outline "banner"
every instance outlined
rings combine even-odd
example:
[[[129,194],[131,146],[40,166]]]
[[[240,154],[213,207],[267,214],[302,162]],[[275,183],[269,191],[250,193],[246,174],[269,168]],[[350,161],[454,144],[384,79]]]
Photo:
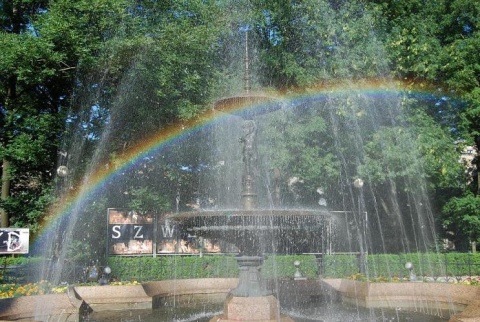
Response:
[[[131,211],[115,209],[108,209],[108,229],[109,253],[115,255],[153,254],[153,239],[154,217],[152,214],[142,214],[135,211]]]
[[[0,228],[0,254],[28,254],[29,250],[29,229],[25,228]]]
[[[189,254],[212,253],[219,253],[226,251],[226,247],[222,247],[217,240],[202,238],[192,235],[180,229],[178,223],[167,219],[160,219],[158,223],[157,234],[158,238],[157,245],[157,254]]]
[[[158,232],[157,236],[159,237],[157,247],[157,253],[162,254],[194,254],[199,252],[199,251],[195,244],[195,239],[193,236],[189,236],[185,234],[180,231],[178,225],[174,222],[167,220],[160,220],[158,226]]]
[[[144,255],[167,254],[196,254],[207,253],[238,252],[237,248],[233,246],[214,239],[200,238],[181,230],[177,222],[165,219],[166,216],[156,219],[154,214],[148,213],[141,213],[134,211],[122,209],[109,208],[107,216],[108,226],[108,255]]]

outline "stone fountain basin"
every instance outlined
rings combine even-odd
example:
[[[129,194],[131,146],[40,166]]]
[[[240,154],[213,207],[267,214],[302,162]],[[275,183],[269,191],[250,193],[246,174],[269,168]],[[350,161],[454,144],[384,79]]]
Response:
[[[184,230],[201,237],[224,240],[241,248],[246,248],[251,250],[250,254],[275,253],[283,252],[286,248],[300,252],[310,252],[319,251],[321,247],[312,244],[312,240],[319,240],[319,236],[327,236],[321,232],[326,231],[329,224],[339,219],[333,213],[325,210],[295,209],[275,209],[237,210],[207,210],[186,212],[169,215],[168,219],[177,223]]]
[[[119,286],[118,285],[78,286],[70,287],[67,293],[17,297],[17,298],[0,299],[0,321],[78,321],[82,312],[93,312],[144,309],[152,309],[166,305],[171,305],[174,300],[177,304],[183,302],[202,301],[220,303],[224,301],[229,291],[238,284],[238,278],[223,278],[221,279],[186,279],[148,282],[143,284]]]
[[[322,223],[326,220],[335,220],[334,212],[325,210],[305,209],[260,209],[250,210],[226,209],[224,210],[207,210],[184,212],[169,215],[167,218],[187,224],[194,224],[198,227],[202,227],[202,225],[209,226],[214,223],[218,223],[218,227],[207,227],[211,230],[236,229],[244,230],[259,229],[283,229],[296,230],[300,228],[311,228],[311,223]]]
[[[223,279],[204,279],[149,282],[141,285],[125,286],[82,286],[70,288],[68,293],[37,296],[27,296],[0,300],[0,320],[5,321],[45,321],[53,318],[57,321],[78,321],[80,310],[91,310],[96,311],[155,308],[161,305],[167,305],[174,297],[178,300],[187,302],[196,299],[221,302],[226,298],[229,291],[237,285],[238,280],[234,278]],[[436,314],[439,310],[451,312],[451,322],[467,322],[480,321],[480,288],[474,286],[443,283],[408,282],[404,283],[371,283],[340,279],[325,279],[323,280],[305,280],[301,281],[283,280],[278,283],[280,302],[296,300],[303,301],[302,297],[322,296],[327,293],[333,293],[340,297],[342,301],[354,303],[369,308],[386,308],[421,311]]]
[[[408,282],[402,283],[374,283],[364,282],[342,279],[326,279],[322,282],[326,289],[335,290],[341,297],[343,302],[357,305],[368,308],[389,308],[413,310],[424,312],[431,315],[436,315],[440,312],[448,312],[452,317],[451,321],[480,321],[480,288],[474,286],[445,283]],[[471,315],[474,307],[476,307],[475,320],[466,319],[467,315]],[[463,314],[456,315],[461,312]]]

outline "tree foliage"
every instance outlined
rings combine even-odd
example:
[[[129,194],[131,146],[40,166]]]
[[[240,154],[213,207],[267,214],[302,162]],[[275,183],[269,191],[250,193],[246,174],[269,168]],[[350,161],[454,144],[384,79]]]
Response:
[[[0,156],[3,160],[2,189],[2,198],[0,205],[2,212],[2,225],[19,224],[23,226],[34,225],[37,219],[34,215],[46,207],[46,203],[37,201],[48,197],[49,187],[53,179],[52,169],[55,162],[58,142],[59,121],[63,118],[59,115],[60,98],[50,85],[56,82],[55,70],[61,55],[55,52],[48,41],[36,35],[30,28],[34,18],[41,14],[46,5],[46,1],[7,1],[0,8],[0,20],[2,24],[0,32],[0,43],[3,49],[0,61],[0,81],[3,85],[0,89]]]
[[[449,200],[445,205],[443,210],[446,216],[446,217],[443,221],[443,225],[452,233],[455,241],[460,244],[465,243],[465,241],[461,239],[466,237],[471,242],[480,242],[480,198],[470,193],[460,197],[455,197]]]
[[[328,82],[334,79],[351,79],[384,76],[388,71],[381,44],[375,33],[374,27],[377,22],[378,17],[375,11],[367,11],[361,3],[351,2],[342,4],[329,1],[287,1],[256,1],[258,15],[256,29],[260,41],[261,73],[264,86],[272,86],[278,89],[285,90],[297,87],[307,87],[323,82]]]
[[[440,203],[434,207],[435,219],[439,217],[443,203],[455,195],[473,202],[468,192],[478,193],[478,174],[466,186],[453,141],[460,139],[472,145],[480,145],[479,4],[468,0],[406,1],[253,0],[249,1],[210,1],[60,0],[42,1],[3,1],[0,7],[0,47],[0,156],[3,160],[4,186],[0,208],[10,216],[10,225],[37,227],[54,195],[54,188],[75,189],[93,162],[98,167],[117,167],[122,155],[162,129],[198,118],[218,96],[239,94],[243,80],[244,31],[248,31],[253,87],[289,94],[295,92],[307,95],[334,84],[349,90],[352,83],[374,78],[384,82],[399,79],[414,92],[422,88],[434,92],[426,98],[419,98],[407,91],[394,100],[372,98],[351,90],[349,95],[331,95],[273,114],[260,135],[264,170],[274,179],[264,185],[277,184],[283,203],[317,204],[318,188],[326,194],[332,206],[350,209],[355,203],[350,182],[359,175],[369,182],[370,195],[366,194],[367,203],[381,220],[388,221],[388,214],[397,208],[399,216],[407,212],[407,205],[386,197],[387,190],[393,189],[406,197],[413,188],[421,186],[430,198]],[[122,177],[105,195],[114,206],[163,207],[178,205],[178,195],[183,196],[182,205],[193,197],[205,172],[217,172],[209,145],[203,139],[210,135],[206,130],[196,138],[188,137],[182,145],[168,147],[159,154],[141,159],[136,167],[124,170]],[[444,210],[444,223],[462,220],[457,215],[464,205],[452,200]],[[54,178],[58,165],[69,165],[69,176],[65,179]],[[298,178],[303,183],[295,189],[287,184],[290,178]],[[473,161],[479,167],[479,157]]]

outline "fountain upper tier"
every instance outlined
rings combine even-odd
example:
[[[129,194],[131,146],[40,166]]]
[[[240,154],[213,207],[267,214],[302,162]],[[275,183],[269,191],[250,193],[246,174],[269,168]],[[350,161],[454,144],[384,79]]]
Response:
[[[252,120],[257,116],[273,112],[281,108],[281,103],[273,98],[263,95],[248,95],[242,95],[221,99],[215,102],[213,108],[214,110],[228,113],[239,116],[246,120]],[[253,108],[243,109],[240,107],[255,107]]]
[[[243,254],[250,255],[258,255],[262,253],[307,252],[321,252],[328,236],[328,231],[336,217],[331,213],[325,210],[291,209],[254,209],[250,210],[235,209],[231,210],[211,210],[177,213],[168,217],[178,223],[181,228],[198,236],[226,241],[238,247]],[[320,243],[312,243],[313,239]]]
[[[226,241],[238,247],[242,254],[256,256],[266,252],[293,252],[304,251],[306,246],[310,244],[312,240],[317,240],[326,235],[322,230],[329,226],[333,217],[327,210],[289,209],[256,209],[256,202],[257,196],[255,187],[257,159],[256,138],[256,128],[255,120],[257,116],[273,112],[281,108],[281,103],[273,98],[268,96],[247,94],[242,96],[237,96],[221,99],[214,104],[214,110],[225,112],[239,116],[244,119],[243,130],[243,137],[239,140],[242,144],[243,163],[242,190],[241,201],[243,209],[217,210],[204,210],[196,212],[187,212],[171,215],[171,219],[177,222],[182,229],[198,236]]]

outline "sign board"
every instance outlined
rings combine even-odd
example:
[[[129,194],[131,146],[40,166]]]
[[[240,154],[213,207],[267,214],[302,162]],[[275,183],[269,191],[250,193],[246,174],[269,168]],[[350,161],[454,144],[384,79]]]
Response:
[[[181,229],[178,224],[173,221],[166,219],[158,221],[157,236],[158,236],[157,253],[160,254],[189,254],[212,253],[219,253],[226,250],[220,246],[219,241],[196,237]]]
[[[25,228],[0,228],[0,254],[28,254],[29,250],[29,229]]]
[[[152,214],[143,214],[133,211],[114,209],[108,209],[108,229],[109,253],[115,255],[153,254],[153,239],[154,217]]]
[[[216,240],[199,238],[181,230],[178,224],[165,218],[156,218],[155,214],[145,213],[140,213],[133,210],[109,208],[107,213],[108,231],[108,255],[143,255],[168,254],[197,254],[206,253],[237,252],[238,250],[223,244]]]

